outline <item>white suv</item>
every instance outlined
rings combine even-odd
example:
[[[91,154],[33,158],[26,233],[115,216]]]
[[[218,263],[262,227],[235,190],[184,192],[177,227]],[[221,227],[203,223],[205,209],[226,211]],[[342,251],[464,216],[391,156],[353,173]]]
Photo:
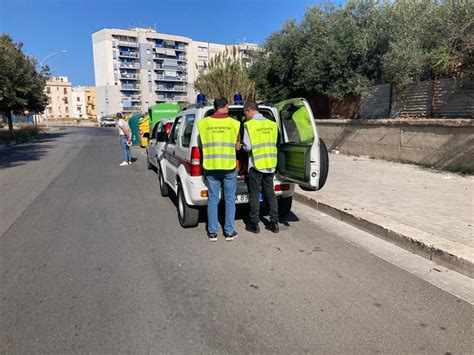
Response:
[[[278,162],[277,172],[274,181],[274,189],[278,200],[280,216],[286,216],[291,209],[295,183],[305,190],[320,190],[325,183],[328,172],[328,153],[324,142],[320,140],[310,106],[303,98],[296,98],[273,105],[259,104],[259,110],[265,117],[277,122],[279,129]],[[157,132],[156,142],[166,142],[163,152],[163,158],[157,162],[157,172],[162,196],[168,196],[170,188],[176,193],[178,202],[178,218],[182,228],[195,227],[198,223],[200,207],[207,205],[207,196],[208,192],[202,172],[202,152],[199,144],[198,121],[213,114],[214,110],[212,106],[192,106],[182,110],[175,119],[169,137],[163,132]],[[236,195],[236,204],[248,203],[249,198],[247,184],[248,154],[242,149],[237,154],[238,181]],[[230,105],[228,115],[243,123],[244,114],[242,105]],[[304,127],[301,121],[302,116],[307,118]],[[295,119],[293,115],[297,110],[299,119]]]

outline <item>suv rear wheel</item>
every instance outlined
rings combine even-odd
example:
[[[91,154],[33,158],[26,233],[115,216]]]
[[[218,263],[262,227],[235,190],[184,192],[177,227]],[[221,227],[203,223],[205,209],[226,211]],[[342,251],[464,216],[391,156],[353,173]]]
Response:
[[[161,196],[165,197],[169,196],[169,188],[165,181],[160,167],[158,165],[157,170],[157,174],[160,190],[160,192]]]
[[[195,207],[191,207],[186,203],[183,191],[180,186],[178,189],[177,201],[178,207],[177,206],[178,212],[178,217],[180,224],[183,228],[189,228],[197,226],[199,219],[199,209]]]

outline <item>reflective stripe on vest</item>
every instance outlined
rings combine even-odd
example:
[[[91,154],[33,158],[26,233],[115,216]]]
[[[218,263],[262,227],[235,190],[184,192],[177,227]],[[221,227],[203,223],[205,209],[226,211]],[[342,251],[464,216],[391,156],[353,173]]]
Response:
[[[235,146],[240,128],[240,123],[237,121],[229,117],[225,118],[218,118],[206,117],[198,122],[198,129],[202,145],[203,153],[203,167],[207,170],[231,170],[236,168],[236,155]]]
[[[252,149],[252,155],[255,168],[260,170],[271,169],[275,168],[277,165],[277,147],[276,147],[278,136],[278,128],[276,123],[268,119],[262,120],[252,119],[244,124],[248,132]]]

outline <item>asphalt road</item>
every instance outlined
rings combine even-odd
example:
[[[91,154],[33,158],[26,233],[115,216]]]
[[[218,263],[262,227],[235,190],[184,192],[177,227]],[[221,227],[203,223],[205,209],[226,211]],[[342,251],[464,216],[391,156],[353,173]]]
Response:
[[[265,231],[259,237],[246,233],[241,219],[245,211],[240,211],[237,227],[241,237],[230,243],[221,238],[215,244],[207,241],[203,222],[195,229],[181,229],[172,199],[159,197],[156,173],[147,170],[143,152],[133,149],[138,161],[131,166],[120,167],[121,158],[116,130],[105,128],[76,128],[58,132],[45,141],[19,146],[0,152],[0,353],[123,353],[318,353],[345,354],[389,353],[466,354],[474,351],[473,306],[464,300],[472,296],[472,280],[447,270],[433,270],[432,264],[331,218],[297,204],[278,236]]]

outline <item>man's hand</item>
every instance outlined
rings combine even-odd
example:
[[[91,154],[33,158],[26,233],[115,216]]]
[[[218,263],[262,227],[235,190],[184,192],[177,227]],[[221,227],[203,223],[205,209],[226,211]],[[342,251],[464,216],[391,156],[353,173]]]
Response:
[[[242,148],[242,144],[240,142],[236,142],[235,147],[236,150],[238,151]]]

